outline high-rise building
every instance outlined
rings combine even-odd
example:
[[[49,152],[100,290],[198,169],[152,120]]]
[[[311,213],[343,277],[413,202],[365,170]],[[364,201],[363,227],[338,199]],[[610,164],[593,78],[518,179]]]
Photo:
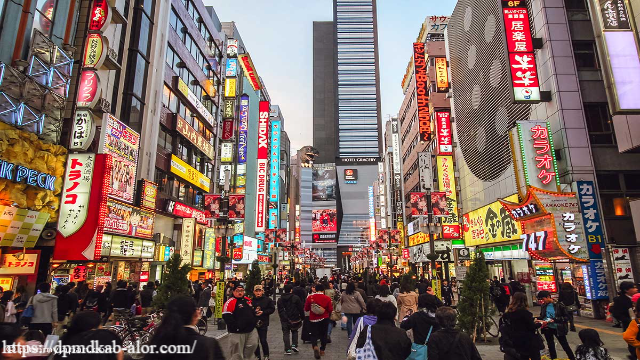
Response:
[[[314,22],[314,39],[322,39],[321,43],[314,47],[314,145],[320,153],[316,175],[330,171],[334,171],[337,224],[337,244],[345,246],[363,244],[371,239],[369,203],[370,191],[378,177],[378,162],[381,157],[382,146],[377,38],[376,0],[334,0],[334,22]],[[345,173],[356,174],[357,180],[345,180]],[[305,214],[301,213],[303,236]],[[330,164],[335,164],[334,170],[329,170]],[[312,236],[317,238],[320,234],[313,232]],[[320,209],[316,209],[316,215],[320,214]],[[327,39],[333,39],[330,44]]]

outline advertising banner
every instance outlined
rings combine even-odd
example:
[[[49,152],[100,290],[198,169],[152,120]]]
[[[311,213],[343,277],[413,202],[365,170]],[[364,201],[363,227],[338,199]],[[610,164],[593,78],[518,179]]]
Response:
[[[225,81],[224,92],[224,96],[227,97],[235,97],[236,95],[236,86],[237,80],[234,78],[226,78]]]
[[[450,18],[449,16],[429,16],[427,19],[427,24],[424,30],[429,34],[444,34],[444,31],[447,29]]]
[[[247,135],[248,127],[249,105],[249,99],[248,95],[242,95],[240,102],[239,120],[238,141],[238,164],[242,164],[246,163],[247,149]]]
[[[281,120],[271,120],[270,159],[270,192],[269,201],[277,204],[279,203],[280,185],[280,147],[281,125]],[[277,206],[276,205],[275,214],[275,222],[278,222],[279,215]]]
[[[337,232],[337,213],[336,209],[323,209],[321,210],[312,210],[312,232]]]
[[[425,59],[425,44],[421,42],[413,43],[414,55],[414,77],[416,85],[416,91],[415,89],[418,112],[418,125],[420,137],[420,140],[424,142],[429,142],[431,138],[431,126],[429,104],[429,85],[427,73],[427,63]]]
[[[436,111],[435,114],[436,121],[437,143],[437,150],[438,155],[452,155],[452,132],[450,118],[450,113],[447,111]]]
[[[205,214],[207,218],[219,218],[220,214],[222,196],[213,194],[205,194]]]
[[[344,180],[346,184],[356,184],[358,179],[358,173],[357,169],[344,169]]]
[[[234,121],[231,119],[224,119],[222,125],[222,137],[221,135],[222,140],[232,140],[234,136]]]
[[[238,59],[236,58],[227,58],[226,62],[225,71],[226,77],[236,77],[237,75]]]
[[[431,192],[430,194],[432,206],[433,215],[437,217],[448,217],[450,214],[449,209],[447,205],[447,200],[446,193],[442,192]]]
[[[215,269],[215,255],[216,257],[215,248],[216,239],[215,234],[215,229],[211,228],[207,228],[205,231],[205,235],[203,249],[203,256],[202,267],[206,269]]]
[[[514,161],[516,165],[516,176],[520,193],[523,194],[527,191],[526,186],[534,186],[541,189],[551,191],[559,191],[559,178],[557,175],[557,165],[551,132],[549,123],[544,121],[518,121],[510,133],[510,141],[513,149]]]
[[[435,58],[435,66],[436,76],[437,92],[448,92],[449,86],[448,74],[447,67],[447,62],[446,58],[442,58],[438,57],[440,58]]]
[[[23,247],[29,248],[34,247],[51,215],[47,213],[13,207],[0,205],[0,246]]]
[[[312,201],[336,201],[336,170],[334,165],[320,164],[318,165],[314,165],[312,171]]]
[[[419,192],[415,192],[410,194],[410,198],[411,216],[424,216],[428,215],[428,205],[427,201],[429,201],[426,193]]]
[[[107,113],[103,117],[103,122],[100,139],[100,153],[112,155],[113,169],[111,175],[111,191],[109,195],[115,198],[132,204],[134,200],[133,196],[136,184],[136,176],[140,139],[140,135],[125,124],[120,121],[112,115]]]
[[[87,110],[77,110],[73,120],[73,127],[70,136],[70,144],[69,149],[76,151],[86,151],[91,144],[95,136],[96,128],[96,124],[91,111]]]
[[[269,166],[268,165],[269,143],[269,136],[268,129],[270,106],[269,101],[260,101],[259,106],[258,137],[257,164],[256,197],[256,219],[255,232],[263,232],[266,228],[266,217],[267,195]]]
[[[227,42],[227,47],[226,51],[227,53],[227,57],[232,58],[236,58],[238,53],[238,40],[236,39],[228,39]]]
[[[630,253],[629,248],[622,248],[614,247],[616,248],[611,248],[613,259],[615,278],[616,284],[616,288],[619,288],[619,285],[624,281],[629,281],[634,282],[634,278],[631,265],[631,257]]]
[[[153,229],[155,213],[150,211],[145,210],[123,203],[111,199],[107,199],[107,210],[104,222],[104,231],[110,233],[145,238],[153,238]]]
[[[245,219],[245,195],[237,195],[229,195],[229,211],[228,215],[230,220],[239,219]]]
[[[445,239],[457,239],[462,236],[458,216],[456,186],[455,182],[453,158],[450,156],[437,156],[438,177],[439,185],[439,190],[445,192],[447,197],[447,207],[450,214],[442,219],[443,237]]]
[[[463,215],[463,234],[465,245],[468,247],[515,240],[518,240],[522,234],[521,228],[502,205],[499,201],[497,201]],[[518,195],[515,194],[504,199],[513,202],[518,202]]]
[[[155,254],[155,242],[151,240],[145,240],[120,236],[105,234],[103,238],[101,256],[118,257],[153,259]]]
[[[199,133],[185,120],[180,116],[176,114],[176,130],[194,145],[201,151],[210,159],[215,159],[215,154],[213,145],[208,141]]]
[[[581,210],[584,227],[587,239],[589,258],[593,260],[598,259],[602,259],[602,252],[605,248],[605,244],[604,233],[600,215],[597,197],[595,189],[595,185],[593,181],[577,181],[577,192]]]
[[[427,152],[420,152],[418,155],[419,159],[419,163],[418,167],[419,169],[420,183],[421,192],[425,192],[431,189],[433,185],[433,177],[432,172],[433,166],[432,161],[431,154]]]
[[[195,219],[191,218],[184,218],[182,225],[182,234],[180,244],[180,254],[182,258],[181,266],[186,264],[191,265],[192,264],[193,244],[196,224]]]
[[[157,196],[158,188],[157,184],[145,179],[141,179],[141,186],[140,184],[141,189],[139,192],[139,200],[138,204],[141,208],[148,209],[154,212],[155,208],[156,200]]]
[[[238,59],[242,67],[244,72],[244,76],[248,79],[252,86],[253,90],[257,91],[262,88],[259,76],[256,71],[253,63],[248,53],[238,55]]]
[[[400,155],[400,139],[398,125],[398,121],[393,119],[392,124],[392,141],[393,163],[393,170],[394,174],[399,175],[401,174],[401,161],[402,159]]]
[[[100,81],[97,71],[88,69],[87,70],[83,70],[80,76],[80,83],[77,96],[76,103],[78,108],[93,108],[99,99],[101,92]]]
[[[208,192],[210,188],[210,184],[211,180],[203,174],[198,171],[176,156],[172,154],[171,159],[171,172],[179,176],[190,183],[207,192]]]
[[[233,125],[233,119],[235,119],[235,103],[234,99],[226,99],[224,100],[223,101],[223,118],[226,119],[231,119],[230,123],[232,127]],[[233,129],[231,129],[231,132],[233,132]]]
[[[602,260],[591,260],[587,266],[583,265],[583,276],[585,277],[585,286],[586,294],[587,299],[594,300],[608,300],[609,296],[606,279],[604,264]],[[584,268],[587,267],[587,272],[584,274]]]
[[[206,219],[207,217],[204,211],[199,210],[173,200],[167,200],[165,208],[166,212],[184,218],[194,218],[200,224],[206,224],[208,223]]]
[[[221,146],[220,161],[223,162],[232,162],[233,160],[233,150],[234,144],[232,143],[222,143]]]
[[[17,250],[10,250],[3,253],[1,257],[0,275],[33,275],[37,273],[40,255],[40,250],[26,250],[23,255],[19,255]]]
[[[85,45],[85,52],[83,60],[83,68],[88,68],[99,69],[102,65],[107,55],[107,49],[109,48],[107,38],[105,38],[99,33],[92,33],[87,35]]]
[[[313,234],[312,235],[312,243],[336,243],[337,241],[337,234],[333,233],[315,233]]]

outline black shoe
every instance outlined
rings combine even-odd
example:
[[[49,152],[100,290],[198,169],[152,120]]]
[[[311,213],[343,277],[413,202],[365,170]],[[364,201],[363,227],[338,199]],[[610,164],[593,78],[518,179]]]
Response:
[[[326,343],[331,343],[332,342],[330,337],[329,336],[326,340]]]
[[[621,328],[622,327],[620,323],[614,325],[611,327],[617,328]]]
[[[299,351],[296,345],[292,345],[291,350],[296,353],[300,352]]]
[[[319,359],[321,358],[320,353],[320,349],[316,346],[313,347],[314,357],[315,359]]]

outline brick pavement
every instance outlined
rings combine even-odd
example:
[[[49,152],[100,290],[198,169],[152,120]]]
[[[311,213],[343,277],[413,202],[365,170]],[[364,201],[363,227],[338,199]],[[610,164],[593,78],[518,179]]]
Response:
[[[627,351],[626,344],[622,339],[621,328],[611,328],[611,324],[600,320],[576,317],[576,327],[580,330],[586,328],[593,328],[597,330],[614,360],[626,360]],[[268,335],[270,350],[270,359],[274,360],[293,359],[313,359],[313,352],[310,344],[304,344],[299,340],[300,353],[291,355],[284,355],[283,343],[278,314],[272,314]],[[348,341],[346,331],[340,329],[339,325],[333,329],[332,343],[327,345],[326,354],[324,358],[333,360],[346,359],[346,350],[348,346]],[[497,338],[492,338],[488,344],[484,344],[479,340],[476,345],[482,358],[486,360],[501,360],[504,356],[499,350]],[[210,322],[208,336],[218,338],[227,358],[229,358],[226,332],[217,330],[217,326]],[[580,342],[577,333],[569,332],[568,340],[574,350]],[[562,358],[567,358],[560,345],[556,343],[557,354]],[[532,310],[536,312],[536,307]]]

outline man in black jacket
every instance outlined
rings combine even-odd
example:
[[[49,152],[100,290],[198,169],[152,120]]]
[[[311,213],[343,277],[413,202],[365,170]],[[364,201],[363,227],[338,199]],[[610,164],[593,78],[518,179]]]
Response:
[[[541,291],[536,295],[541,306],[541,312],[537,322],[542,324],[542,332],[546,340],[551,359],[555,359],[558,357],[555,347],[554,336],[556,337],[570,360],[575,360],[575,356],[567,340],[569,315],[565,306],[561,303],[555,302],[551,297],[550,291]]]
[[[151,312],[152,308],[151,307],[152,303],[155,284],[153,281],[149,281],[142,291],[140,293],[140,303],[142,310],[142,314],[143,316]]]
[[[305,284],[300,282],[298,282],[296,286],[292,291],[294,295],[298,296],[298,297],[304,305],[307,296],[307,292],[305,289]]]
[[[298,296],[294,295],[292,292],[293,287],[290,283],[284,286],[284,294],[277,302],[277,306],[281,324],[285,349],[285,355],[293,354],[291,352],[299,352],[298,347],[298,330],[302,325],[302,321],[304,318],[304,307]],[[291,339],[289,336],[289,332],[291,332]]]
[[[258,344],[258,336],[255,328],[257,320],[255,310],[250,299],[244,296],[245,292],[244,286],[240,283],[236,283],[233,288],[232,297],[223,305],[223,318],[226,324],[229,335],[229,346],[232,359],[244,360],[245,359],[252,359]]]
[[[403,330],[413,330],[414,343],[419,344],[425,344],[430,331],[432,333],[440,329],[440,327],[435,318],[435,313],[437,309],[443,305],[442,301],[432,294],[425,293],[418,297],[418,306],[419,310],[411,315],[399,325]]]
[[[638,290],[633,282],[629,281],[625,281],[620,284],[620,295],[614,298],[613,305],[612,316],[621,323],[622,331],[626,331],[632,319],[629,312],[633,305],[631,300],[632,296],[638,292]],[[631,356],[630,359],[636,359],[636,355],[635,348],[629,344],[628,347]]]
[[[267,340],[267,335],[270,315],[275,312],[275,306],[273,300],[267,296],[264,295],[264,289],[262,285],[255,285],[253,290],[254,294],[252,301],[252,303],[256,312],[257,319],[256,328],[264,356],[264,360],[269,360],[269,346]],[[256,355],[260,360],[260,348],[256,348]]]
[[[428,351],[428,356],[429,360],[482,360],[480,354],[469,336],[456,329],[455,329],[457,314],[451,307],[443,306],[436,311],[436,319],[438,323],[442,328],[436,332],[431,334],[427,345]]]

